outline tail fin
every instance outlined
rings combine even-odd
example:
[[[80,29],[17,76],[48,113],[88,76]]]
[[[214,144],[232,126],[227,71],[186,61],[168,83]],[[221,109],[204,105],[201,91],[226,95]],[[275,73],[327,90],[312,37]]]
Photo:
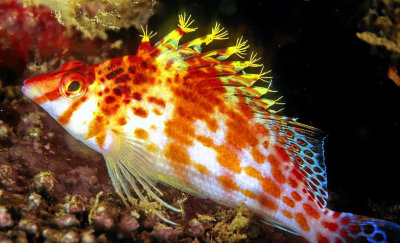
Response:
[[[356,215],[349,213],[335,213],[338,218],[339,226],[338,230],[339,236],[335,240],[340,243],[339,238],[343,242],[360,242],[383,243],[400,243],[400,225],[387,221],[369,218],[362,216]]]

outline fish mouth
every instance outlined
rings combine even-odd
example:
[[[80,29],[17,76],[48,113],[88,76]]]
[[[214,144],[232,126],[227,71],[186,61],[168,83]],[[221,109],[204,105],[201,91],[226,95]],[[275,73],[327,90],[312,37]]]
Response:
[[[21,90],[24,95],[31,99],[33,99],[39,95],[37,90],[31,85],[29,85],[30,79],[26,79],[23,83]]]

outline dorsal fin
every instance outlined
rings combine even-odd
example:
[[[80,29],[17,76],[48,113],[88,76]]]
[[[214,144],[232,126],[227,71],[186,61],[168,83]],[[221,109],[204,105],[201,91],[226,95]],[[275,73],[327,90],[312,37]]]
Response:
[[[249,107],[256,117],[256,112],[264,112],[275,113],[278,112],[270,107],[281,104],[279,100],[266,98],[264,95],[274,91],[269,89],[271,82],[271,77],[267,76],[268,72],[263,72],[263,65],[256,63],[260,60],[255,53],[251,54],[249,60],[239,61],[225,61],[234,54],[242,58],[249,47],[242,37],[237,40],[236,45],[216,50],[200,53],[202,44],[207,44],[215,40],[227,39],[227,32],[217,23],[212,30],[211,34],[201,37],[178,46],[176,46],[183,34],[182,31],[175,30],[169,34],[167,38],[160,40],[155,46],[160,52],[156,59],[160,65],[168,65],[170,69],[175,71],[184,70],[189,71],[183,79],[195,83],[197,87],[214,89],[219,88],[225,89],[224,98],[238,107],[245,105]],[[261,67],[259,73],[248,73],[243,70],[249,67]],[[220,82],[220,87],[215,87],[215,82],[209,82],[210,79],[218,79]],[[189,30],[194,31],[194,29]]]
[[[272,132],[276,142],[282,146],[285,151],[289,151],[289,154],[295,166],[295,170],[297,171],[297,175],[303,177],[304,188],[310,196],[317,204],[321,208],[326,207],[328,197],[327,186],[326,171],[324,159],[324,149],[323,147],[325,134],[321,131],[313,127],[296,122],[296,119],[278,116],[271,114],[263,114],[259,121],[264,123]]]

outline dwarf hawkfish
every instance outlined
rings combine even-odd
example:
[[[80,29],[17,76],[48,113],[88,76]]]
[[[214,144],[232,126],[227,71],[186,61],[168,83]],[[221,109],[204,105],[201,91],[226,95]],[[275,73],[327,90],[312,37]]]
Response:
[[[77,60],[65,63],[59,70],[25,80],[22,90],[24,94],[37,103],[64,127],[73,136],[104,156],[110,177],[116,191],[127,205],[135,192],[140,199],[145,197],[143,192],[169,209],[178,212],[182,211],[162,200],[162,194],[157,188],[158,181],[210,200],[231,207],[242,205],[264,218],[265,222],[298,234],[311,242],[398,242],[400,227],[393,223],[352,214],[332,211],[326,207],[328,196],[323,150],[324,134],[318,129],[299,123],[295,119],[278,115],[274,108],[280,105],[279,100],[269,99],[271,79],[253,52],[247,61],[226,60],[233,55],[243,58],[248,47],[247,42],[240,37],[234,46],[203,52],[201,47],[215,40],[227,39],[228,33],[217,23],[210,34],[179,45],[180,38],[186,33],[195,31],[191,19],[184,14],[179,16],[179,26],[152,46],[149,39],[155,35],[144,28],[141,42],[135,55],[119,57],[94,65],[87,65]],[[256,73],[248,73],[244,70],[249,67],[261,69]],[[159,212],[161,218],[167,222],[174,224]]]

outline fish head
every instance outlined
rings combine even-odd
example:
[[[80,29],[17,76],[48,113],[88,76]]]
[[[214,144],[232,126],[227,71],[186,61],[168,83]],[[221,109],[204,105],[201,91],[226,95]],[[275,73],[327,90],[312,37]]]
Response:
[[[66,63],[58,70],[49,73],[36,76],[25,80],[22,87],[22,93],[40,106],[62,125],[74,136],[78,138],[85,136],[85,129],[75,123],[73,124],[65,120],[66,114],[74,112],[79,108],[79,104],[84,103],[88,98],[88,92],[91,81],[89,77],[90,77],[89,67],[80,61],[75,60]],[[84,115],[80,114],[80,120],[85,120],[90,119]]]

